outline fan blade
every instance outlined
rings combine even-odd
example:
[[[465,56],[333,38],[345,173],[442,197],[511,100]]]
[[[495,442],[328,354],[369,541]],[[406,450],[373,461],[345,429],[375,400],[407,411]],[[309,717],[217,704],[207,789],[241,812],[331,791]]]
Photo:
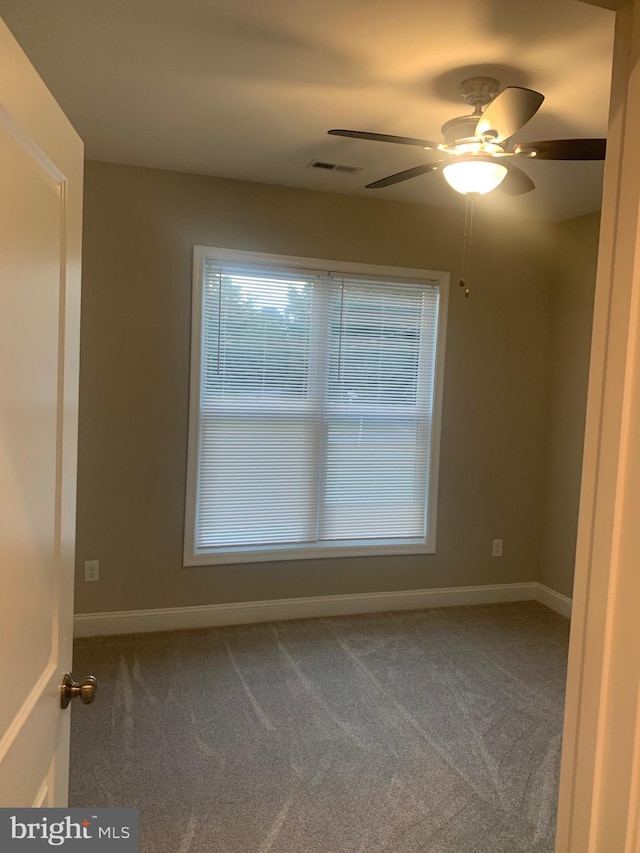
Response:
[[[530,120],[540,107],[544,99],[544,95],[529,89],[518,87],[508,87],[489,104],[480,118],[476,126],[475,135],[480,137],[486,134],[495,134],[494,139],[499,142],[508,138],[514,134]]]
[[[509,196],[513,196],[525,193],[535,189],[535,185],[527,174],[522,170],[514,166],[510,163],[508,167],[508,171],[506,176],[497,188]]]
[[[515,145],[514,154],[526,154],[532,151],[536,152],[535,159],[560,160],[601,160],[605,158],[606,148],[606,139],[586,138],[582,139],[564,139],[528,142]]]
[[[438,143],[432,141],[408,137],[397,136],[377,133],[338,129],[333,129],[328,131],[329,135],[341,136],[350,138],[361,139],[416,146],[428,149],[437,149],[440,147]]]
[[[438,168],[441,163],[437,162],[415,167],[389,176],[373,183],[366,185],[366,189],[385,187],[402,182],[421,175]]]

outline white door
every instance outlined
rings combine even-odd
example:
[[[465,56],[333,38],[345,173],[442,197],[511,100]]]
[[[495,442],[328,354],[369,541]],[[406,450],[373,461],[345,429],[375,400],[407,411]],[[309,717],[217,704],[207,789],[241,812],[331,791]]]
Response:
[[[66,806],[70,712],[60,708],[60,684],[71,663],[73,566],[74,554],[83,144],[2,21],[0,24],[0,806]]]

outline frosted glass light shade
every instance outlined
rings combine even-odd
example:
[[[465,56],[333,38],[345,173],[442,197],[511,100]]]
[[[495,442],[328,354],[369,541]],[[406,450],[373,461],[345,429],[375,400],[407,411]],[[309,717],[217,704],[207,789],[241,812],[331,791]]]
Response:
[[[472,157],[464,159],[457,160],[445,166],[443,170],[444,177],[452,188],[461,194],[474,193],[484,194],[494,189],[500,184],[507,174],[507,168],[499,162]]]

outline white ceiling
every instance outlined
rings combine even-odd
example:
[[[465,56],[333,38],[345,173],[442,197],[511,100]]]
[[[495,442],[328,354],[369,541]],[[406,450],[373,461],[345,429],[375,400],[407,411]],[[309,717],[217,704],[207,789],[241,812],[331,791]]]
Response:
[[[247,0],[0,0],[0,12],[83,138],[88,158],[333,192],[439,205],[461,204],[461,199],[435,172],[383,190],[365,191],[364,184],[426,161],[435,154],[408,147],[329,137],[325,131],[337,127],[438,139],[440,126],[449,118],[471,112],[457,91],[464,77],[488,73],[507,85],[527,86],[546,94],[542,108],[516,139],[606,136],[614,13],[573,0]],[[599,209],[603,166],[599,163],[518,162],[536,182],[536,191],[513,199],[496,192],[482,200],[489,208],[556,221]],[[347,175],[304,168],[312,158],[363,167],[359,174]]]

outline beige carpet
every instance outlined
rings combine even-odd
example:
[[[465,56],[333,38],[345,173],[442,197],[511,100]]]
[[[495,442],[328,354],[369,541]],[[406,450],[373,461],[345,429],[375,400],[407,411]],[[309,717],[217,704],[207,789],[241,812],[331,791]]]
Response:
[[[568,621],[538,604],[532,602],[288,622],[77,641],[74,672],[98,675],[100,691],[95,705],[72,708],[71,806],[139,806],[141,814],[142,851],[150,853],[388,853],[511,853],[553,850],[568,630]]]

